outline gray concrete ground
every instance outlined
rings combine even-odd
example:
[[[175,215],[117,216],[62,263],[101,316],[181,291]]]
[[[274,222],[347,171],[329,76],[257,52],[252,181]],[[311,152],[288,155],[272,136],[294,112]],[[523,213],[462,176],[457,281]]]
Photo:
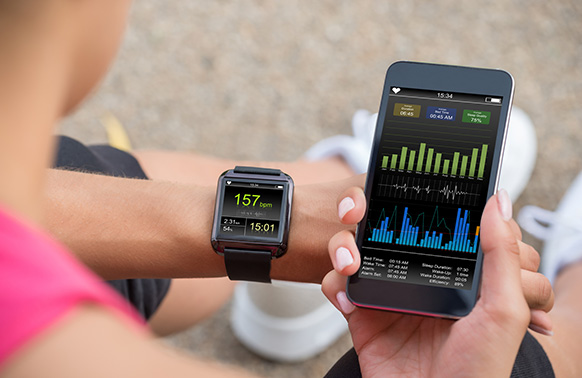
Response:
[[[539,148],[538,160],[531,182],[517,204],[517,208],[529,202],[553,209],[571,181],[582,167],[582,106],[582,3],[576,0],[509,0],[476,1],[472,0],[334,1],[283,0],[172,2],[157,0],[135,1],[127,34],[117,61],[100,89],[77,113],[63,123],[61,132],[89,143],[106,141],[105,134],[97,119],[109,111],[117,116],[127,128],[134,147],[188,150],[229,158],[275,160],[294,160],[319,139],[339,133],[349,133],[350,116],[360,107],[377,112],[385,71],[391,62],[402,59],[501,68],[511,71],[517,81],[515,103],[530,115],[537,127]],[[268,376],[297,377],[319,377],[351,344],[347,336],[319,357],[301,364],[285,365],[266,362],[244,350],[231,335],[227,320],[227,308],[209,321],[173,340],[197,354],[245,366]]]

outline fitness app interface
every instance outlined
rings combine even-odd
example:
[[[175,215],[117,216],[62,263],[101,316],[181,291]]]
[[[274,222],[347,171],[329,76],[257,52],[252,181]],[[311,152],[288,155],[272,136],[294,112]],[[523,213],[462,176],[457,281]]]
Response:
[[[480,237],[479,226],[486,200],[503,97],[432,91],[391,87],[373,179],[372,190],[361,251],[363,260],[358,277],[468,290],[472,287]]]
[[[280,184],[267,184],[252,182],[235,181],[227,179],[224,184],[224,196],[219,233],[221,237],[234,236],[232,237],[248,236],[278,239],[281,209],[284,191],[284,185]]]

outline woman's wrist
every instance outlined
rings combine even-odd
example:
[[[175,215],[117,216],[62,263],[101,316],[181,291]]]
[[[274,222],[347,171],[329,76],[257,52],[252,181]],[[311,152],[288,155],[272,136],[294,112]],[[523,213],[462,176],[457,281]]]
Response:
[[[335,233],[345,229],[353,229],[353,226],[345,226],[338,221],[337,206],[337,198],[346,188],[356,185],[363,185],[363,176],[352,178],[336,182],[303,186],[296,186],[293,202],[288,250],[286,254],[277,260],[273,260],[271,275],[273,279],[320,283],[326,273],[333,269],[329,257],[327,249],[328,242]]]

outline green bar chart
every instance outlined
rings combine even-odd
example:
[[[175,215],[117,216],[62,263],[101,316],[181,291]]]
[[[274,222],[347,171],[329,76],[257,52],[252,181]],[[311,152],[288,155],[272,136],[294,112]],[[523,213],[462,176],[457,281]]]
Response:
[[[411,171],[413,170],[416,153],[416,151],[411,149],[409,159],[408,170]]]
[[[405,168],[406,159],[407,155],[407,147],[402,147],[400,159],[400,164],[399,168],[400,170],[404,170]]]
[[[441,159],[442,154],[437,152],[436,157],[434,169],[434,173],[438,174],[440,169],[440,165]]]
[[[443,152],[424,143],[420,143],[417,150],[410,147],[402,147],[400,153],[383,156],[381,164],[381,169],[403,170],[420,173],[429,173],[483,179],[485,171],[486,161],[487,157],[488,145],[484,144],[479,148],[472,148],[470,153],[466,154],[459,152]]]
[[[396,169],[397,160],[398,156],[397,154],[393,154],[392,157],[392,161],[390,162],[391,166],[390,164],[391,169]]]
[[[476,148],[473,149],[473,150],[470,167],[469,174],[470,177],[474,177],[475,173],[476,164],[478,152],[479,150]]]
[[[382,168],[385,169],[388,167],[388,162],[389,158],[388,156],[384,156],[382,162]]]
[[[418,155],[417,171],[421,171],[422,167],[422,163],[424,158],[425,149],[426,145],[424,143],[420,145],[419,156]]]
[[[425,167],[425,172],[430,173],[432,163],[433,155],[434,150],[431,148],[429,148]],[[423,166],[422,165],[419,159],[419,166]]]
[[[453,156],[453,160],[451,174],[455,176],[457,175],[458,164],[459,160],[460,153],[456,152],[455,152]]]

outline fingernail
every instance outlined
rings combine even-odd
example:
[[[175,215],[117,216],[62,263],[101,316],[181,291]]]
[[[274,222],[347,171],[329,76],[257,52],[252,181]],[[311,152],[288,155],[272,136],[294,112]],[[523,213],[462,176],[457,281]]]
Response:
[[[546,336],[553,336],[554,334],[554,332],[541,327],[535,324],[531,324],[531,322],[528,327],[529,329],[533,330],[533,331]]]
[[[343,218],[346,214],[348,212],[354,208],[355,204],[352,198],[348,197],[346,197],[339,203],[338,208],[338,214],[340,219],[344,219]]]
[[[508,194],[506,190],[502,189],[498,191],[497,196],[500,212],[502,216],[502,217],[505,221],[509,221],[512,217],[512,204]]]
[[[340,307],[340,310],[345,314],[349,314],[353,312],[355,308],[355,306],[349,301],[345,292],[341,291],[337,293],[336,298]]]
[[[354,262],[354,260],[351,253],[348,249],[344,247],[341,247],[336,250],[336,266],[338,270],[342,270],[346,267],[350,265]]]

